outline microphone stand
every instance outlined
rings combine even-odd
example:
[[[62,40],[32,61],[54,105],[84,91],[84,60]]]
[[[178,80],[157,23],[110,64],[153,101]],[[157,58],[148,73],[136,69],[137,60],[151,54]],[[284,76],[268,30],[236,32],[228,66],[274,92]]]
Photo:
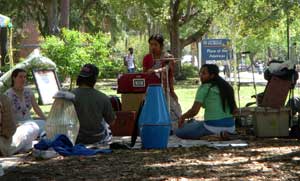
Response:
[[[166,66],[166,77],[167,91],[167,100],[168,110],[170,114],[170,91],[169,81],[169,77],[168,73],[169,75],[168,69],[169,71],[169,61],[167,61]]]

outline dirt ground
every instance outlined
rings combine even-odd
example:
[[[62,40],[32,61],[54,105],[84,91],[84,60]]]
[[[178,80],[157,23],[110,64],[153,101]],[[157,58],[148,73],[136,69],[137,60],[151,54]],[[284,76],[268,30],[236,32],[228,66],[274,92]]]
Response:
[[[0,180],[190,180],[288,180],[300,180],[300,141],[295,139],[258,139],[254,138],[248,140],[249,146],[241,148],[225,148],[219,149],[204,147],[178,148],[173,148],[161,150],[114,150],[112,154],[91,156],[89,157],[59,157],[48,160],[34,160],[30,155],[19,166],[6,170],[4,175]]]

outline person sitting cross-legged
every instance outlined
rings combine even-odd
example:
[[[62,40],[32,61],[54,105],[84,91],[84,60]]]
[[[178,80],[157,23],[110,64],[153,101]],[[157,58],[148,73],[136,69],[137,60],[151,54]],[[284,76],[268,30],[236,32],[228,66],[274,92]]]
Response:
[[[11,77],[11,87],[4,94],[9,98],[12,109],[16,123],[17,128],[15,133],[12,139],[12,145],[13,149],[12,153],[25,152],[32,148],[32,141],[36,140],[40,136],[45,133],[45,123],[46,117],[37,103],[34,95],[30,88],[26,87],[27,77],[27,72],[23,69],[17,68],[12,71]],[[33,118],[31,114],[31,109],[33,109],[39,118]]]
[[[99,69],[95,65],[91,64],[85,64],[82,68],[77,78],[77,82],[78,88],[71,91],[75,94],[75,99],[74,104],[79,121],[80,125],[79,133],[76,140],[76,143],[86,144],[103,143],[108,143],[112,138],[110,129],[108,124],[113,124],[115,115],[114,114],[111,103],[108,97],[103,93],[95,89],[94,87],[96,83],[99,72]]]
[[[233,114],[236,110],[236,105],[233,88],[224,79],[219,76],[219,70],[217,66],[213,64],[204,64],[201,68],[199,73],[200,79],[202,84],[198,88],[193,106],[185,113],[181,116],[178,122],[179,127],[175,132],[176,136],[180,138],[187,139],[198,139],[203,136],[212,135],[216,134],[222,136],[229,136],[229,133],[235,133],[235,122],[233,118]],[[197,121],[185,122],[193,117],[197,115],[201,107],[205,108],[204,117],[204,121]]]

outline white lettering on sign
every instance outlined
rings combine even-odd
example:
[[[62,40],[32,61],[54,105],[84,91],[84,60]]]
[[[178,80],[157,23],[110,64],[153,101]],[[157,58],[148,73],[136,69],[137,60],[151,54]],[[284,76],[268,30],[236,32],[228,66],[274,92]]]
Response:
[[[226,49],[208,49],[210,48],[206,49],[206,53],[210,54],[219,53],[228,53],[228,50]]]
[[[214,49],[207,49],[207,53],[216,53],[216,50]]]
[[[218,58],[225,59],[226,57],[226,55],[222,54],[210,54],[209,57],[210,58],[214,59],[213,58],[216,60],[218,60]]]
[[[226,42],[224,38],[224,40],[220,39],[212,39],[210,40],[203,40],[202,44],[205,46],[220,46],[218,47],[222,46],[220,47],[226,46],[227,42],[227,40]]]
[[[222,53],[228,53],[228,49],[222,49]]]

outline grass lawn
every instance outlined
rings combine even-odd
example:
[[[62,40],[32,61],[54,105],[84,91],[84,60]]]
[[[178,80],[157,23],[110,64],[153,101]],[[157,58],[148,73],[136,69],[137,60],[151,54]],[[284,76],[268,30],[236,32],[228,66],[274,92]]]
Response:
[[[182,109],[183,112],[186,112],[192,105],[193,104],[196,92],[199,85],[198,83],[198,79],[194,78],[196,79],[189,79],[184,81],[180,81],[176,82],[175,87],[175,92],[177,93]],[[255,92],[252,84],[248,86],[241,86],[239,91],[240,95],[240,101],[238,101],[238,97],[237,90],[235,94],[238,106],[243,107],[249,102],[253,102],[256,100],[250,96],[255,94]],[[96,83],[96,89],[97,89],[103,92],[108,95],[116,95],[120,97],[121,97],[121,95],[116,93],[118,92],[112,88],[117,84],[115,79],[105,79],[100,81]],[[41,107],[43,111],[44,111],[46,115],[48,114],[51,108],[51,105],[42,105]],[[257,93],[263,92],[265,86],[257,86]],[[300,95],[299,92],[299,88],[296,88],[294,92],[296,96]],[[203,108],[198,115],[197,117],[202,118],[203,116]]]

